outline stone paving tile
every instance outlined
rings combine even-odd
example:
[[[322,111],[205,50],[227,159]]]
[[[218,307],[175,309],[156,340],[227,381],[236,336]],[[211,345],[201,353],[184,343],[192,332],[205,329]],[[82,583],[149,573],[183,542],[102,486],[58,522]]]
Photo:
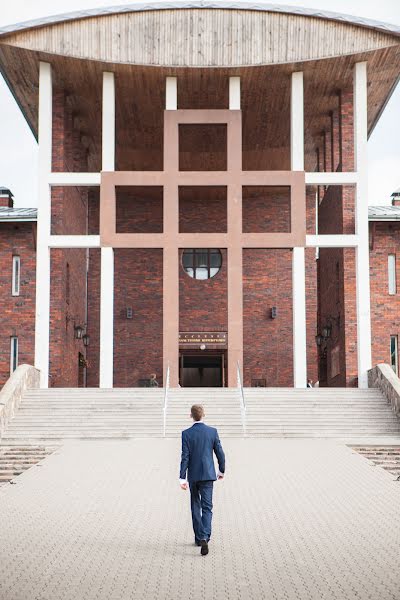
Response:
[[[400,483],[384,470],[373,468],[369,462],[344,445],[329,441],[267,440],[253,439],[225,440],[227,477],[215,487],[214,530],[208,557],[201,557],[198,548],[193,545],[188,494],[178,487],[179,440],[147,440],[73,442],[60,448],[37,467],[33,467],[18,477],[15,484],[0,488],[0,600],[198,600],[400,600],[400,576],[398,566],[400,542]]]

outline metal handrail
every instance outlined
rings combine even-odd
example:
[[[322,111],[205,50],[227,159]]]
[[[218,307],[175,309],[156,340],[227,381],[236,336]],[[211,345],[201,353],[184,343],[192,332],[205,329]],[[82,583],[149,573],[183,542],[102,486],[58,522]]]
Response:
[[[237,365],[237,386],[239,390],[240,394],[241,409],[242,408],[245,412],[246,410],[246,405],[244,396],[244,392],[242,383],[242,379],[240,369],[240,365],[238,360]]]
[[[241,412],[243,432],[244,435],[246,435],[246,406],[243,387],[239,361],[237,361],[237,385],[239,392]]]
[[[163,416],[163,436],[165,439],[166,433],[166,418],[168,402],[168,394],[170,378],[170,370],[169,363],[167,366],[165,383],[164,390],[164,395]]]

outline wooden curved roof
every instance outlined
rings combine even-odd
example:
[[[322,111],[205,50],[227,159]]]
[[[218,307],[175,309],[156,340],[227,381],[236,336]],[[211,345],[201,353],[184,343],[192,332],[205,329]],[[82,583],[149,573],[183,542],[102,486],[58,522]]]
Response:
[[[0,30],[2,43],[30,50],[82,59],[97,60],[105,62],[172,67],[234,67],[288,63],[361,53],[400,44],[400,28],[347,16],[282,6],[228,2],[153,3],[74,13],[18,25]]]

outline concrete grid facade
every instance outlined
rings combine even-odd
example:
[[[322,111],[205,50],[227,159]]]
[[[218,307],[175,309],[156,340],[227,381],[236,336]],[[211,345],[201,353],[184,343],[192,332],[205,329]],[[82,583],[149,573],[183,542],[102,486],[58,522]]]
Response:
[[[178,208],[173,209],[171,198],[177,199],[177,193],[170,196],[164,215],[164,226],[168,235],[168,220],[173,238],[164,240],[164,279],[163,310],[165,317],[163,327],[163,374],[170,367],[172,387],[178,384],[178,357],[177,340],[179,332],[178,283],[179,279],[177,253],[180,247],[228,247],[228,270],[231,264],[231,275],[227,277],[232,286],[228,296],[228,385],[235,385],[238,365],[243,369],[243,344],[241,336],[243,329],[242,297],[238,291],[241,286],[242,247],[292,247],[293,333],[294,386],[304,387],[307,379],[306,351],[305,262],[301,229],[305,227],[305,188],[299,179],[301,197],[292,208],[292,233],[297,219],[299,234],[291,241],[287,235],[267,234],[263,240],[258,233],[252,240],[250,235],[240,243],[241,231],[235,228],[241,221],[240,183],[235,183],[235,174],[239,174],[239,162],[229,165],[227,174],[198,174],[197,182],[219,185],[229,183],[234,189],[234,195],[228,205],[228,228],[233,234],[231,245],[221,236],[210,235],[181,237],[177,234]],[[109,188],[105,187],[114,166],[115,144],[115,98],[114,79],[111,73],[104,73],[103,96],[103,163],[100,236],[57,236],[49,234],[51,203],[51,189],[60,186],[94,186],[99,182],[100,174],[54,172],[51,165],[52,147],[52,90],[50,66],[42,63],[40,67],[40,123],[46,118],[45,128],[39,140],[41,170],[45,171],[42,194],[47,195],[48,201],[40,207],[38,235],[38,277],[41,261],[49,279],[50,248],[80,248],[101,247],[100,344],[100,387],[113,386],[114,341],[113,316],[114,258],[112,249],[118,245],[132,247],[163,247],[161,242],[154,233],[146,239],[145,235],[131,236],[120,234],[114,238],[109,234],[115,227],[112,219],[113,207]],[[293,172],[300,171],[303,164],[303,80],[301,72],[292,75],[291,150]],[[357,257],[363,242],[368,243],[365,197],[359,210],[364,216],[354,235],[338,235],[334,237],[308,236],[306,243],[309,247],[342,247],[347,245],[356,248]],[[354,69],[354,86],[358,88],[359,106],[354,122],[358,130],[356,156],[361,163],[365,159],[361,146],[366,144],[366,93],[366,64],[360,63]],[[177,162],[165,165],[164,173],[115,173],[115,184],[158,184],[173,171],[178,172]],[[353,183],[359,191],[367,174],[361,169],[356,173],[331,173],[325,180],[322,174],[309,173],[305,175],[306,184]],[[36,326],[36,364],[42,364],[43,386],[47,380],[49,352],[49,337],[48,326]],[[272,172],[264,175],[247,173],[241,182],[254,185],[271,184],[288,184],[293,176],[289,173],[280,175]],[[223,122],[230,119],[230,115],[185,113],[176,112],[178,118],[172,126],[177,131],[178,122]],[[365,374],[370,365],[370,347],[369,318],[359,330],[359,337],[367,335],[367,345],[359,343],[358,365],[365,365]],[[177,107],[176,79],[170,77],[166,85],[166,118],[170,119]],[[41,297],[38,303],[37,323],[42,323],[50,308],[50,292],[47,285],[40,285]],[[232,79],[230,87],[232,115],[239,115],[238,106],[240,91],[238,78]],[[180,174],[179,182],[187,185],[197,181],[195,175]],[[41,242],[41,213],[50,213],[43,219],[47,224],[45,243]],[[228,148],[241,147],[239,138],[228,138]],[[368,310],[363,308],[359,293],[358,317],[368,316]],[[365,267],[362,261],[357,260],[358,282]],[[364,238],[360,238],[361,224],[365,225]],[[179,148],[177,136],[171,147]],[[166,138],[171,144],[172,128]],[[369,298],[369,291],[362,296],[366,302]],[[176,240],[175,250],[171,248],[172,239]],[[235,205],[232,200],[237,201],[237,212],[235,216]],[[357,191],[357,203],[362,202]],[[43,259],[39,258],[42,244]],[[368,244],[366,268],[368,273]],[[239,268],[238,279],[233,278]]]

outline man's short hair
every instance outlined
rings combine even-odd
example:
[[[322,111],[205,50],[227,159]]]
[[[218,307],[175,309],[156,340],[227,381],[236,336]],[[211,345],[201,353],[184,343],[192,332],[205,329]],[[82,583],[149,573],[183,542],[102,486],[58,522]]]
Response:
[[[196,404],[191,407],[191,415],[195,422],[196,421],[200,421],[204,415],[204,409],[202,405],[201,405]]]

